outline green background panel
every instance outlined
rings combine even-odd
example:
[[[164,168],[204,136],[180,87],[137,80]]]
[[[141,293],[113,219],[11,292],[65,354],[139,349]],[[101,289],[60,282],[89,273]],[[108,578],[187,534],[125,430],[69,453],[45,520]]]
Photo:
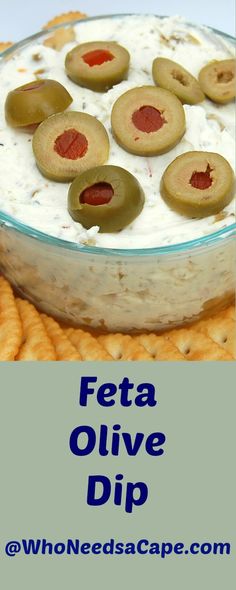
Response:
[[[231,589],[234,580],[235,488],[235,363],[1,363],[0,422],[1,452],[1,506],[0,573],[4,590],[22,589],[26,590],[74,588],[115,590],[160,588],[164,590]],[[135,541],[141,538],[157,541],[183,542],[187,545],[193,542],[231,541],[231,555],[167,556],[164,560],[157,556],[93,556],[26,556],[22,553],[13,558],[5,557],[4,548],[7,541],[28,538],[46,538],[54,543],[76,537],[82,541],[105,542],[113,537],[118,541]],[[100,457],[96,449],[89,457],[76,457],[69,451],[69,438],[73,428],[81,424],[92,425],[96,431],[101,423],[109,425],[120,423],[123,430],[131,433],[160,431],[166,434],[165,453],[160,457],[152,457],[141,451],[134,457],[128,457],[124,449],[118,457]],[[78,402],[81,375],[98,376],[98,385],[110,380],[118,385],[125,375],[137,385],[147,380],[155,385],[158,404],[155,408],[121,407],[119,393],[115,396],[116,404],[111,409],[98,406],[95,395],[90,397],[88,407],[82,409]],[[114,479],[115,473],[124,473],[124,481],[145,481],[149,488],[149,497],[146,503],[129,514],[111,501],[101,507],[91,507],[86,504],[88,474],[103,474]]]

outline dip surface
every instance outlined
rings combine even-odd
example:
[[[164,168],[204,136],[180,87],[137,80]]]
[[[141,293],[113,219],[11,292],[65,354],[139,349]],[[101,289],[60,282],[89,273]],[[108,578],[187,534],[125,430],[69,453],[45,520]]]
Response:
[[[202,150],[220,153],[234,168],[234,104],[217,105],[208,100],[196,106],[184,105],[186,120],[186,133],[178,145],[167,153],[158,157],[145,158],[129,154],[117,145],[111,134],[110,117],[113,104],[121,94],[134,87],[153,84],[152,73],[152,61],[158,56],[166,57],[179,63],[197,77],[200,69],[210,61],[226,59],[234,54],[232,47],[221,38],[204,28],[198,29],[188,25],[179,17],[160,19],[156,16],[136,16],[106,18],[79,23],[75,27],[77,41],[66,45],[58,52],[40,43],[34,43],[15,54],[1,66],[0,109],[0,209],[22,222],[49,235],[73,242],[111,248],[147,248],[184,242],[210,234],[233,223],[235,219],[235,205],[233,201],[221,214],[203,219],[188,219],[171,210],[162,199],[159,192],[160,180],[166,167],[181,153],[194,150]],[[82,111],[97,117],[104,125],[109,135],[110,143],[110,156],[107,163],[123,167],[133,174],[139,181],[145,193],[145,206],[134,222],[120,232],[111,234],[98,233],[98,226],[87,230],[72,220],[67,210],[67,197],[69,185],[53,182],[44,178],[37,168],[32,149],[32,135],[8,127],[5,121],[4,104],[9,91],[39,77],[54,79],[62,83],[74,99],[69,110]],[[130,51],[131,61],[128,79],[105,93],[97,93],[77,85],[66,76],[64,62],[66,53],[79,43],[97,40],[116,41]],[[36,54],[40,61],[34,59]]]

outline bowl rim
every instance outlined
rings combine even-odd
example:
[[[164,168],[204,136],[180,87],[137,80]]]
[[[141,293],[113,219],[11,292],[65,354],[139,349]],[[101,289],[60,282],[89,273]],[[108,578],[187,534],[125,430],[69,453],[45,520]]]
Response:
[[[69,250],[96,255],[117,256],[121,256],[125,257],[175,254],[182,252],[187,253],[193,249],[219,244],[223,239],[230,238],[236,235],[236,222],[213,233],[188,241],[166,246],[160,246],[149,248],[136,248],[128,249],[93,246],[72,242],[55,237],[40,231],[19,221],[10,215],[5,213],[0,210],[0,227],[8,227],[26,236],[40,241],[41,242],[63,248]],[[84,22],[113,18],[123,18],[133,16],[155,16],[160,19],[169,18],[165,15],[159,15],[147,13],[121,13],[119,14],[107,14],[88,17],[57,24],[47,29],[43,29],[38,32],[19,41],[0,53],[0,64],[12,54],[44,36],[49,34],[60,28],[68,28]],[[206,29],[231,42],[235,42],[235,38],[231,35],[209,26],[196,24],[185,21],[187,25],[200,29]]]

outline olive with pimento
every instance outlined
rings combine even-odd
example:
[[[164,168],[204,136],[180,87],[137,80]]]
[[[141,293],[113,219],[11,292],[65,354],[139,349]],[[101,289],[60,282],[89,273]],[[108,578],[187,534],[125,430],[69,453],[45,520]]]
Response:
[[[141,156],[155,156],[167,152],[175,146],[181,139],[185,131],[185,113],[181,102],[174,94],[165,89],[152,86],[145,86],[132,89],[121,95],[114,104],[111,115],[111,122],[113,135],[118,144],[127,151],[133,154]]]
[[[217,214],[227,206],[233,198],[234,186],[234,173],[229,163],[224,157],[217,153],[198,151],[191,151],[178,156],[166,169],[162,177],[161,184],[161,194],[163,198],[171,208],[186,216],[199,218]]]
[[[98,226],[101,233],[106,232],[110,233],[120,231],[129,224],[141,213],[144,203],[144,193],[137,179],[130,173],[126,170],[117,166],[107,165],[96,167],[85,172],[75,178],[70,187],[68,195],[68,210],[72,218],[83,225],[87,230],[93,226]]]
[[[79,85],[98,92],[104,92],[115,85],[119,83],[126,78],[129,69],[130,57],[128,52],[125,48],[114,42],[106,42],[98,41],[84,43],[77,46],[68,53],[65,60],[65,67],[68,77],[73,81]]]
[[[54,181],[65,182],[73,180],[79,174],[85,170],[97,165],[103,164],[107,161],[109,154],[109,140],[108,135],[102,123],[92,116],[83,112],[67,111],[69,112],[53,115],[41,123],[34,133],[32,145],[34,154],[38,167],[44,176]]]
[[[43,120],[52,115],[66,110],[71,103],[73,99],[64,86],[55,80],[47,79],[36,80],[16,88],[8,93],[5,104],[5,115],[7,123],[13,127],[24,127],[41,123]]]

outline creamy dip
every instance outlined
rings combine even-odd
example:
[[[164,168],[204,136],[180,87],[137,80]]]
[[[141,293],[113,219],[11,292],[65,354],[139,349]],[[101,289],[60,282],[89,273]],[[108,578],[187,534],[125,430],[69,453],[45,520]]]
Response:
[[[189,219],[171,210],[161,198],[159,190],[161,176],[168,165],[180,154],[192,150],[214,151],[222,155],[234,166],[234,104],[217,105],[208,100],[196,106],[184,105],[186,120],[186,133],[178,145],[167,153],[158,157],[146,158],[129,154],[117,145],[111,134],[110,117],[112,107],[117,98],[126,91],[137,86],[153,84],[151,72],[153,59],[158,56],[164,56],[179,63],[197,77],[199,70],[212,59],[221,60],[232,56],[233,48],[222,39],[205,28],[197,29],[188,25],[179,17],[161,19],[153,16],[132,16],[100,19],[82,22],[75,26],[77,41],[66,45],[58,52],[40,43],[32,44],[18,52],[1,67],[0,105],[0,209],[24,223],[49,235],[73,242],[115,248],[145,248],[180,243],[212,233],[232,223],[235,217],[234,201],[225,209],[223,214],[202,219]],[[65,86],[73,98],[70,110],[84,111],[98,118],[106,128],[110,139],[110,155],[107,163],[121,166],[133,174],[139,181],[145,191],[145,204],[142,212],[135,221],[119,233],[103,234],[98,233],[99,227],[94,227],[87,231],[80,224],[73,221],[67,210],[68,184],[55,183],[44,178],[37,168],[32,150],[32,135],[7,127],[4,114],[4,104],[8,92],[16,87],[31,81],[38,76],[57,80]],[[64,66],[65,54],[78,43],[96,40],[114,40],[128,49],[132,58],[128,78],[105,93],[97,93],[77,85],[67,78]],[[35,62],[35,54],[39,60]]]

